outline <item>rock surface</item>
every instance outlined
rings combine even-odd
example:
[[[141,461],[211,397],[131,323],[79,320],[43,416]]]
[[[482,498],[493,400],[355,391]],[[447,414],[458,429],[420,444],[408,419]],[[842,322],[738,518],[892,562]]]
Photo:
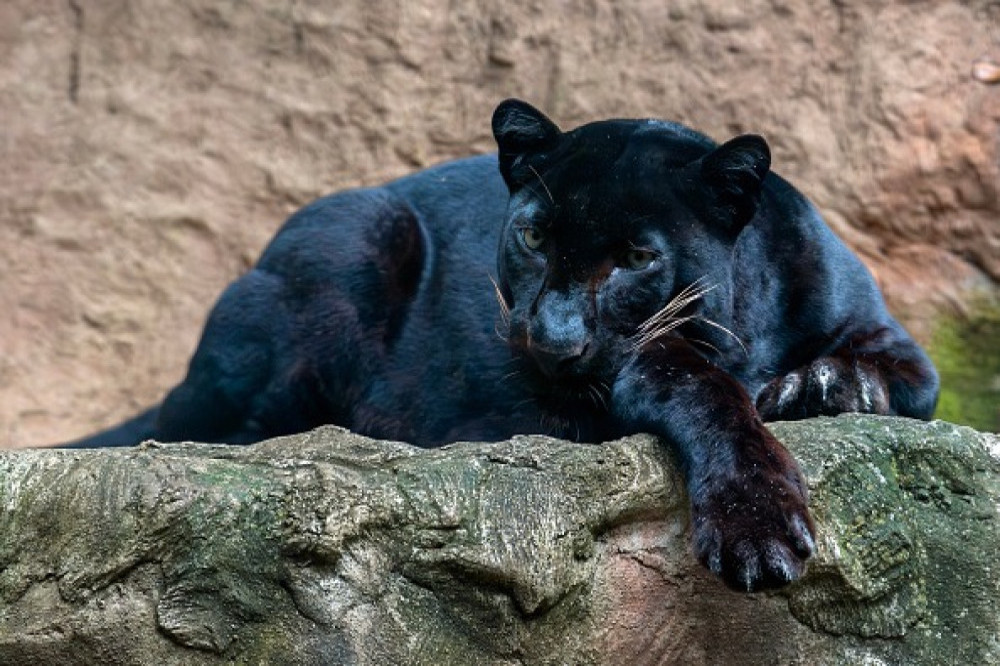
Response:
[[[658,116],[687,122],[721,139],[745,130],[764,133],[773,145],[775,169],[799,184],[877,273],[895,310],[926,341],[932,312],[961,305],[971,290],[995,291],[1000,274],[1000,202],[998,198],[1000,87],[990,85],[989,62],[1000,58],[996,2],[756,0],[735,4],[721,0],[568,0],[556,6],[530,1],[352,0],[344,2],[261,0],[221,3],[204,0],[5,0],[0,6],[0,337],[0,447],[51,443],[82,435],[154,403],[181,377],[208,309],[225,284],[245,270],[289,211],[318,195],[347,186],[371,184],[444,159],[492,149],[488,120],[495,103],[509,95],[532,100],[566,126],[608,116]]]
[[[199,445],[148,445],[132,450],[4,452],[0,458],[0,664],[211,664],[236,663],[327,664],[865,664],[996,663],[1000,658],[1000,523],[1000,438],[942,422],[848,416],[772,426],[799,458],[810,484],[819,548],[805,578],[781,593],[749,596],[730,592],[692,560],[686,538],[687,500],[672,462],[650,437],[637,437],[601,445],[577,445],[536,436],[496,444],[458,444],[431,452],[362,438],[331,427],[246,448]]]

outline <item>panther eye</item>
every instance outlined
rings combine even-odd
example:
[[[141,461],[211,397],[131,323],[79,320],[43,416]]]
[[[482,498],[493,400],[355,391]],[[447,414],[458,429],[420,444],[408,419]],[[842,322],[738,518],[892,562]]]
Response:
[[[522,238],[527,247],[532,250],[538,250],[544,242],[546,237],[544,233],[536,228],[528,227],[521,230]]]
[[[641,270],[647,268],[652,264],[656,257],[654,253],[650,251],[641,249],[631,249],[625,254],[623,263],[625,267],[634,270]]]

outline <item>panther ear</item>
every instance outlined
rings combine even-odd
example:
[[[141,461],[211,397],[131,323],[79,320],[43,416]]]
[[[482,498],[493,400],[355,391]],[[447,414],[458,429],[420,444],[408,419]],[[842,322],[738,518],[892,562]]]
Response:
[[[703,182],[709,185],[716,194],[716,208],[727,218],[732,231],[736,233],[753,218],[759,203],[763,182],[770,168],[770,150],[765,140],[757,135],[743,135],[730,140],[701,159],[700,174]]]
[[[498,145],[498,154],[501,174],[510,187],[514,181],[511,174],[515,161],[523,156],[544,151],[553,146],[561,135],[559,128],[541,112],[525,102],[515,99],[509,99],[502,102],[495,110],[492,120],[492,129]]]

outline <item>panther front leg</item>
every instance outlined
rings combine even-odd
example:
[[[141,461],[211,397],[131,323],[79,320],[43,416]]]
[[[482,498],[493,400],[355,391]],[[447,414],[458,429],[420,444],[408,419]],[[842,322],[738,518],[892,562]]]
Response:
[[[900,328],[886,327],[869,334],[855,334],[830,352],[772,381],[761,390],[756,401],[758,411],[764,420],[795,420],[816,416],[855,412],[887,415],[891,414],[929,419],[935,409],[938,391],[938,378],[932,364],[923,352]]]
[[[735,379],[703,358],[682,339],[660,339],[646,345],[618,376],[612,395],[612,410],[626,431],[656,433],[674,447],[687,482],[691,505],[693,551],[699,560],[734,589],[749,591],[781,586],[800,577],[814,548],[814,529],[808,512],[806,484],[794,459],[761,422],[747,392]]]

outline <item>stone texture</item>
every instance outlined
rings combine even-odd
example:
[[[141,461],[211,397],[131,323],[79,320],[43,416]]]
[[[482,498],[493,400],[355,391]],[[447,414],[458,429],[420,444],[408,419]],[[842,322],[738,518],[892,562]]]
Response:
[[[528,98],[566,126],[608,116],[658,116],[687,122],[721,139],[742,131],[763,132],[773,145],[775,168],[798,184],[875,270],[895,311],[926,341],[933,312],[961,307],[972,290],[995,292],[1000,269],[998,117],[1000,89],[973,75],[973,61],[1000,59],[997,5],[993,2],[756,0],[735,4],[718,0],[568,0],[555,4],[529,1],[353,0],[341,2],[266,0],[221,3],[204,0],[7,0],[0,4],[0,341],[0,446],[21,446],[66,440],[114,422],[155,401],[181,377],[208,309],[225,284],[245,270],[289,211],[316,196],[346,186],[371,184],[447,158],[492,150],[488,119],[495,104],[507,95]]]
[[[0,663],[60,665],[277,663],[286,664],[809,664],[996,663],[1000,658],[1000,578],[995,565],[1000,553],[1000,438],[942,422],[849,416],[773,425],[776,433],[800,459],[810,485],[819,546],[805,578],[781,593],[751,596],[730,592],[695,562],[687,549],[687,500],[670,458],[647,436],[599,445],[578,445],[537,436],[497,444],[461,444],[430,451],[362,438],[331,427],[246,448],[186,444],[105,451],[20,451],[0,455]]]

